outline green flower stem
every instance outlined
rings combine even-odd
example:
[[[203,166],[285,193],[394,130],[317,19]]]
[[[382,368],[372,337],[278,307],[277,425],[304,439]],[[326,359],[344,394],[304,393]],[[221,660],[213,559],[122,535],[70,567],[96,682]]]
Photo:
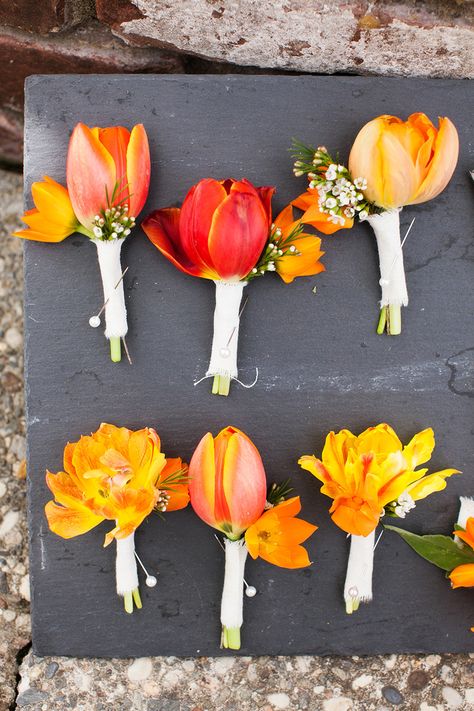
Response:
[[[377,329],[377,333],[378,335],[382,335],[385,331],[387,320],[387,308],[388,307],[384,306],[380,309],[379,321],[378,322]]]
[[[114,337],[109,339],[110,341],[110,354],[112,362],[121,362],[121,341],[120,337]]]
[[[219,375],[215,375],[213,381],[212,394],[216,394],[224,396],[228,396],[230,391],[230,386],[231,380],[230,376]]]
[[[222,632],[222,647],[228,649],[239,650],[241,646],[240,628],[228,628],[223,625]]]
[[[401,305],[390,305],[388,308],[388,316],[387,333],[390,335],[399,335],[401,332]]]

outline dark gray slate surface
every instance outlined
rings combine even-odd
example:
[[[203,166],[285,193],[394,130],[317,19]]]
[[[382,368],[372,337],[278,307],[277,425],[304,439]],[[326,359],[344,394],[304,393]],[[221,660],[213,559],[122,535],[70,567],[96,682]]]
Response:
[[[357,431],[385,419],[406,439],[427,425],[434,426],[438,443],[431,467],[457,466],[466,473],[450,481],[446,491],[418,505],[405,524],[414,532],[450,532],[458,510],[458,493],[473,493],[473,325],[472,250],[473,188],[466,173],[474,164],[467,151],[472,135],[472,94],[466,82],[333,77],[134,76],[130,77],[52,76],[28,79],[26,118],[26,190],[45,173],[64,182],[68,136],[76,121],[103,125],[144,123],[151,139],[152,181],[147,210],[181,201],[188,187],[202,177],[246,177],[258,184],[277,184],[276,210],[304,188],[305,181],[294,179],[287,150],[292,136],[338,150],[344,159],[359,126],[381,112],[405,115],[417,110],[451,116],[460,131],[460,163],[448,190],[434,202],[404,210],[402,226],[417,218],[405,250],[411,303],[404,311],[403,335],[397,338],[376,337],[378,286],[376,243],[367,225],[324,239],[326,274],[285,285],[272,275],[251,284],[240,335],[240,377],[249,382],[258,366],[261,378],[251,391],[234,385],[229,399],[211,396],[209,380],[194,388],[193,382],[205,373],[210,351],[214,292],[212,283],[179,274],[137,230],[125,247],[123,263],[130,267],[124,281],[131,325],[128,341],[135,365],[110,363],[104,335],[87,324],[102,302],[95,250],[83,236],[73,236],[61,245],[26,244],[26,349],[34,651],[40,654],[125,656],[219,654],[219,606],[224,560],[211,531],[189,510],[150,519],[137,532],[138,551],[152,572],[159,571],[159,585],[151,591],[143,585],[144,610],[127,617],[114,593],[114,550],[101,548],[106,524],[83,537],[66,542],[49,532],[42,510],[50,495],[44,483],[44,468],[60,469],[64,442],[96,429],[102,420],[135,428],[148,425],[158,428],[167,454],[189,457],[201,436],[231,423],[245,430],[261,450],[269,481],[291,477],[304,502],[304,516],[321,527],[309,542],[313,568],[290,572],[250,559],[245,575],[260,593],[246,602],[242,654],[366,654],[418,651],[474,651],[472,590],[451,591],[441,572],[415,556],[397,536],[385,532],[375,554],[374,602],[351,617],[345,615],[342,597],[348,542],[326,513],[331,501],[319,494],[317,482],[295,464],[300,454],[320,451],[326,432],[346,426]]]

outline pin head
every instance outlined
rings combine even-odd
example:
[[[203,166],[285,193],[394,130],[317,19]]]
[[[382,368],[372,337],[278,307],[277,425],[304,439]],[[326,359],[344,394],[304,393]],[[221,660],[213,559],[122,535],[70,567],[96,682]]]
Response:
[[[246,587],[245,593],[247,597],[254,597],[257,593],[257,591],[255,587],[250,585]]]
[[[147,586],[151,588],[156,586],[157,582],[157,578],[155,576],[149,575],[146,578],[145,582]]]
[[[382,278],[379,281],[380,286],[385,286],[389,284],[389,280]]]
[[[96,328],[100,326],[101,322],[101,320],[99,316],[97,315],[95,315],[89,318],[89,324],[92,328]]]
[[[351,586],[353,587],[349,588],[348,593],[350,597],[355,598],[358,596],[358,588],[355,586]]]
[[[230,355],[230,349],[226,347],[222,347],[219,352],[220,356],[224,358],[228,358]]]

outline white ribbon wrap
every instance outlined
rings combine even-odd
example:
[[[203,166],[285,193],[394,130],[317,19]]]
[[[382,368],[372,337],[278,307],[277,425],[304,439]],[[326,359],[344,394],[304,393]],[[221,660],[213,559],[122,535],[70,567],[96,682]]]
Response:
[[[103,240],[97,239],[94,242],[97,248],[98,259],[102,281],[105,307],[105,338],[123,338],[127,333],[128,329],[120,255],[124,239]]]
[[[216,289],[215,296],[216,302],[214,314],[214,328],[211,357],[206,376],[220,375],[232,378],[236,378],[238,374],[237,359],[239,328],[240,317],[239,316],[243,290],[247,282],[226,282],[215,280]]]
[[[135,551],[134,532],[124,539],[116,539],[116,586],[117,594],[123,597],[126,593],[130,593],[137,589],[139,585],[136,560],[135,555]]]
[[[367,602],[372,600],[372,583],[374,552],[375,530],[366,537],[351,535],[350,550],[348,561],[344,592],[344,597],[346,604],[346,608],[353,601]]]
[[[222,626],[228,629],[240,628],[243,623],[243,599],[244,577],[245,564],[248,551],[244,540],[232,541],[226,538],[225,541],[225,570],[224,581],[221,605],[221,620]]]
[[[459,526],[465,529],[466,527],[467,519],[474,516],[474,499],[467,497],[460,497],[460,508],[458,516],[457,523]],[[453,538],[460,544],[460,539],[456,536]]]
[[[400,221],[399,216],[401,209],[394,209],[370,216],[366,218],[374,231],[377,243],[379,257],[381,296],[380,306],[408,306],[408,297],[400,233]]]

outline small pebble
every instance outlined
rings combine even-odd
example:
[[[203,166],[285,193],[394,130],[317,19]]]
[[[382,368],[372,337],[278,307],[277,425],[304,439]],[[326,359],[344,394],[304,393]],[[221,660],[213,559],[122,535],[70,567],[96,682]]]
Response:
[[[135,683],[143,681],[147,679],[150,675],[152,671],[152,662],[150,658],[138,658],[134,660],[127,670],[127,674],[130,681]]]
[[[358,689],[363,688],[371,684],[373,680],[373,676],[366,674],[362,674],[362,675],[353,680],[352,685],[353,690],[357,690]]]
[[[447,665],[443,665],[440,671],[440,675],[443,681],[447,684],[452,684],[454,680],[454,675],[452,669]]]
[[[465,690],[465,701],[474,705],[474,688],[469,688]]]
[[[385,699],[390,703],[394,705],[400,705],[404,699],[402,695],[395,687],[391,686],[386,686],[382,688],[382,693]]]
[[[325,700],[323,703],[323,711],[349,711],[353,708],[353,704],[352,700],[346,697],[336,697],[334,698]]]
[[[288,708],[290,704],[290,700],[287,694],[283,693],[275,693],[267,696],[267,700],[274,708],[279,710]]]
[[[10,532],[17,523],[19,519],[20,515],[18,511],[8,511],[5,515],[2,522],[0,524],[0,538],[4,537],[8,533]]]
[[[10,327],[5,334],[5,340],[7,344],[11,349],[16,350],[21,349],[23,342],[23,338],[21,334],[18,329],[14,327]]]
[[[409,676],[407,682],[409,688],[414,691],[419,691],[423,689],[428,685],[430,678],[427,672],[422,670],[414,670]]]
[[[45,670],[45,671],[44,675],[46,679],[52,679],[55,675],[59,668],[59,664],[58,663],[53,661],[48,664]]]
[[[28,601],[30,601],[30,586],[29,575],[25,575],[22,579],[20,585],[19,590],[21,597]]]
[[[7,489],[6,488],[6,484],[2,481],[0,481],[0,500],[5,494]]]
[[[463,700],[459,692],[453,688],[448,686],[442,689],[442,694],[443,698],[447,705],[449,709],[455,709],[462,705]]]
[[[16,700],[16,705],[20,707],[27,706],[34,704],[41,703],[48,698],[48,694],[32,687],[26,690],[19,694]]]

